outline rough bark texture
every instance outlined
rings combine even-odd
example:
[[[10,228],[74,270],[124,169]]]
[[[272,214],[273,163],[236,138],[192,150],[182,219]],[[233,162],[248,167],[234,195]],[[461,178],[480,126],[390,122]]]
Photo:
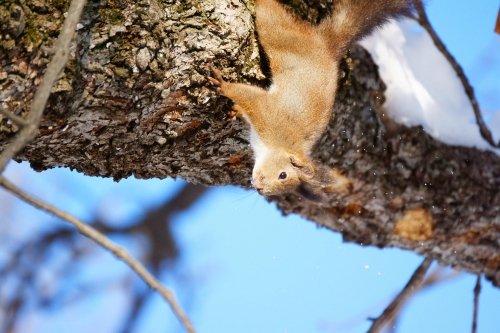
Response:
[[[207,1],[110,0],[88,2],[69,64],[54,89],[37,139],[18,156],[18,160],[28,160],[37,171],[62,165],[93,176],[113,177],[116,181],[132,175],[141,178],[181,177],[191,182],[209,185],[236,184],[248,187],[252,165],[252,153],[247,140],[247,127],[242,121],[228,121],[228,101],[218,97],[206,79],[210,62],[222,70],[229,80],[263,82],[258,45],[253,29],[252,2],[219,0]],[[285,213],[298,213],[325,227],[341,232],[346,240],[365,245],[405,248],[463,270],[485,274],[496,285],[500,285],[500,158],[492,153],[469,148],[448,146],[433,139],[419,128],[405,128],[391,122],[384,114],[382,109],[384,86],[369,55],[359,47],[354,47],[343,64],[333,121],[317,146],[315,157],[323,163],[340,168],[354,183],[354,190],[347,196],[332,195],[329,203],[316,204],[292,195],[273,199]],[[66,1],[33,0],[24,2],[8,0],[0,5],[0,106],[22,116],[27,112],[31,99],[50,56],[50,50],[62,22]],[[17,127],[0,115],[0,147],[4,147],[17,131]],[[304,16],[315,19],[328,8],[323,0]]]

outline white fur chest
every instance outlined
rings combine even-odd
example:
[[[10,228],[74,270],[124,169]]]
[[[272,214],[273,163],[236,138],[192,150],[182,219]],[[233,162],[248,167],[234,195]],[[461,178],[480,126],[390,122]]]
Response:
[[[254,170],[259,168],[260,164],[265,160],[270,153],[270,150],[263,142],[258,134],[253,127],[252,127],[250,131],[250,144],[253,150],[255,158]]]

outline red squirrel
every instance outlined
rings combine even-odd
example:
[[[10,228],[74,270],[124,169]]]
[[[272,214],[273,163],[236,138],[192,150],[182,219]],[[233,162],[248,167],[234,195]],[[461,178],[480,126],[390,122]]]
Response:
[[[331,14],[316,25],[297,19],[275,0],[256,0],[256,27],[259,40],[268,58],[272,76],[272,84],[268,89],[246,84],[225,82],[219,70],[212,68],[215,78],[209,77],[210,81],[218,86],[221,94],[231,99],[234,103],[233,110],[251,126],[250,143],[254,152],[255,160],[252,176],[252,183],[259,193],[268,196],[295,192],[314,199],[318,197],[314,192],[344,192],[350,188],[351,182],[337,170],[318,165],[310,156],[312,148],[326,128],[331,118],[337,86],[339,62],[351,44],[366,35],[389,18],[403,14],[409,10],[411,0],[335,0]]]

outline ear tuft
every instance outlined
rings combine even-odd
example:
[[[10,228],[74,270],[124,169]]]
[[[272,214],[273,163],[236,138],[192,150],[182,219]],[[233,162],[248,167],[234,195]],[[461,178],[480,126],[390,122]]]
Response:
[[[353,182],[348,178],[342,175],[338,169],[331,169],[325,166],[319,165],[314,176],[307,179],[299,176],[301,182],[296,189],[296,193],[300,195],[304,198],[313,202],[320,203],[325,203],[331,198],[336,198],[338,195],[343,196],[349,194],[353,189]]]
[[[320,166],[317,171],[315,179],[312,182],[316,184],[316,186],[320,187],[323,192],[328,193],[340,192],[341,193],[347,193],[351,192],[353,188],[353,184],[350,179],[343,175],[341,173],[338,169],[334,168],[331,169],[325,166]]]
[[[299,170],[301,174],[302,174],[310,178],[314,177],[315,173],[315,168],[313,162],[309,160],[306,160],[300,159],[293,155],[290,155],[290,161],[293,167]]]

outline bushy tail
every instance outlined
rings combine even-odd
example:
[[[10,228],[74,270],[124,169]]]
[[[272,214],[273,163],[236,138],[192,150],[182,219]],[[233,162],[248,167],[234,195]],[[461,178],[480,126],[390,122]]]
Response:
[[[342,56],[350,45],[368,34],[375,28],[381,25],[390,18],[399,16],[406,13],[410,12],[412,0],[335,0],[333,6],[331,15],[324,19],[318,26],[319,32],[327,38],[336,57]]]

